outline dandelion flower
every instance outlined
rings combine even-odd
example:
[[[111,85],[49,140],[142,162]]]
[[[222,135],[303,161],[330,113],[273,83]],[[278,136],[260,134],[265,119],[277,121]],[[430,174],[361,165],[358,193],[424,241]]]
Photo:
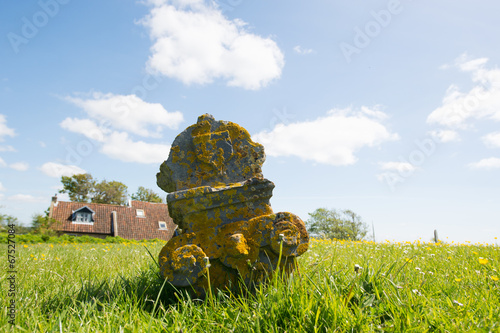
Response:
[[[459,278],[455,278],[456,283],[457,282],[459,282],[463,279]]]
[[[406,258],[405,261],[410,263],[414,260],[411,259]]]
[[[490,278],[494,281],[498,281],[499,279],[499,277],[497,276],[490,276]]]
[[[28,248],[28,244],[27,246],[25,243],[24,248]]]
[[[480,257],[479,258],[479,263],[483,265],[486,265],[488,263],[488,259]]]

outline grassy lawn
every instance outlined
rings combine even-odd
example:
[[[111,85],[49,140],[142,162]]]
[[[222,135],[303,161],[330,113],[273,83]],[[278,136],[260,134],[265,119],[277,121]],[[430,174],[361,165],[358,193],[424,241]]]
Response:
[[[213,298],[201,301],[177,294],[159,278],[156,265],[144,246],[156,257],[163,244],[159,243],[85,244],[16,244],[16,332],[368,332],[500,332],[500,248],[494,245],[460,244],[342,242],[313,240],[309,251],[299,259],[299,270],[285,281],[276,278],[253,294],[240,297],[215,292]],[[8,266],[3,259],[2,280],[2,306],[0,320],[0,332],[7,332],[14,329],[8,321]]]

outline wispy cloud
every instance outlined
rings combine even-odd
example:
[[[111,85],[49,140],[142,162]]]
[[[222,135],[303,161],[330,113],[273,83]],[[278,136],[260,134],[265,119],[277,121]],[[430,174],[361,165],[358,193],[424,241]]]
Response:
[[[498,169],[500,168],[500,158],[494,157],[490,157],[492,158],[486,158],[474,163],[469,163],[469,167],[473,169],[481,169],[485,170]]]
[[[134,141],[130,139],[127,133],[119,132],[114,132],[108,137],[101,149],[102,153],[112,158],[127,162],[134,162],[147,164],[152,163],[160,163],[167,158],[170,150],[170,145],[162,144],[154,144],[141,141]]]
[[[5,115],[1,114],[0,115],[0,142],[2,142],[4,141],[4,137],[8,136],[13,137],[15,136],[15,130],[7,126],[7,120]]]
[[[239,19],[230,20],[223,15],[221,11],[214,2],[206,2],[202,0],[183,0],[159,1],[149,1],[153,6],[149,14],[140,22],[149,29],[150,36],[154,43],[152,47],[148,65],[152,72],[177,79],[186,84],[204,84],[211,83],[215,79],[221,79],[226,80],[228,85],[253,90],[260,89],[281,76],[282,69],[284,65],[284,56],[275,42],[269,37],[265,38],[249,32],[246,23]]]
[[[9,145],[0,145],[0,152],[15,152],[16,150],[15,148]]]
[[[86,98],[66,97],[66,100],[76,105],[86,112],[93,121],[67,118],[60,124],[65,128],[74,131],[81,131],[83,135],[91,131],[97,131],[97,126],[96,122],[100,123],[100,128],[104,124],[117,130],[122,130],[142,136],[147,137],[160,137],[163,128],[177,129],[179,125],[183,120],[183,115],[180,111],[169,112],[160,103],[150,103],[146,102],[134,95],[117,95],[109,93],[106,94],[97,92]],[[106,133],[95,133],[101,136]]]
[[[183,120],[183,115],[180,111],[170,112],[166,110],[159,104],[146,102],[134,95],[125,96],[109,94],[96,93],[87,99],[66,98],[71,102],[83,109],[89,117],[84,119],[72,118],[66,118],[60,123],[61,127],[69,131],[83,135],[100,146],[100,152],[111,158],[127,162],[147,163],[157,163],[163,161],[168,155],[170,147],[162,142],[146,142],[142,140],[133,140],[132,135],[152,138],[162,138],[163,128],[176,129]]]
[[[430,131],[429,134],[435,139],[439,142],[445,143],[448,142],[455,142],[460,141],[460,137],[457,131],[453,130],[446,130],[440,129],[442,130],[438,130]]]
[[[15,195],[14,195],[7,197],[7,200],[11,201],[20,202],[31,203],[38,202],[42,202],[47,201],[47,199],[42,197],[36,197],[32,195],[26,194],[17,194]]]
[[[52,162],[48,162],[44,164],[39,168],[45,175],[55,178],[60,178],[63,176],[73,176],[71,175],[86,173],[86,171],[77,166],[71,165],[66,165],[58,163]]]
[[[24,162],[16,162],[18,163],[13,163],[9,165],[9,167],[15,170],[20,171],[27,171],[29,168],[29,164]]]
[[[316,52],[312,49],[304,48],[302,46],[298,45],[293,48],[293,50],[298,54],[303,55],[312,54]]]
[[[357,160],[355,153],[364,147],[373,147],[378,146],[387,141],[399,140],[399,135],[390,132],[381,121],[388,116],[379,110],[365,107],[358,111],[347,109],[341,110],[337,109],[329,111],[326,115],[311,121],[298,122],[286,125],[279,124],[269,131],[263,131],[251,137],[265,146],[267,156],[296,156],[302,159],[330,165],[347,165],[354,164]]]
[[[485,145],[492,148],[500,148],[500,132],[492,132],[494,133],[490,133],[482,137],[482,140]]]
[[[454,129],[465,129],[471,127],[474,120],[483,119],[489,119],[495,121],[500,121],[500,69],[496,68],[487,69],[485,66],[488,60],[487,58],[470,59],[464,54],[456,60],[454,66],[465,72],[470,72],[474,86],[468,92],[462,92],[457,85],[453,84],[449,87],[442,101],[442,105],[431,112],[427,119],[428,124],[435,124],[444,126]]]

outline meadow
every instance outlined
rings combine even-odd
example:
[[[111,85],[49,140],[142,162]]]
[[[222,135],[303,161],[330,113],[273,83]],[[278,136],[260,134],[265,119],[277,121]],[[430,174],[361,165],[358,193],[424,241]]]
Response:
[[[2,272],[2,304],[0,320],[0,332],[35,332],[388,332],[500,332],[500,254],[498,245],[489,244],[399,243],[349,242],[312,239],[310,249],[298,261],[298,269],[289,277],[274,275],[273,279],[253,292],[242,295],[214,292],[212,297],[202,301],[177,292],[159,277],[156,264],[148,250],[155,258],[163,245],[161,242],[140,243],[126,242],[111,244],[74,243],[48,244],[16,244],[16,313],[15,326],[9,324],[7,288],[8,268],[4,260]]]

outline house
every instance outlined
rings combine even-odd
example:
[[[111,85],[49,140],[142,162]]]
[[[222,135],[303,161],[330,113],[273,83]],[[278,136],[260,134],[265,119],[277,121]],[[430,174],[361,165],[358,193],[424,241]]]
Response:
[[[49,217],[53,218],[56,222],[53,226],[54,229],[65,234],[78,236],[85,235],[102,238],[109,236],[118,236],[127,239],[132,239],[137,240],[158,238],[164,240],[169,240],[172,236],[177,226],[173,221],[169,214],[167,204],[144,202],[131,200],[127,206],[104,204],[73,202],[58,201],[56,195],[52,199],[49,211]]]

